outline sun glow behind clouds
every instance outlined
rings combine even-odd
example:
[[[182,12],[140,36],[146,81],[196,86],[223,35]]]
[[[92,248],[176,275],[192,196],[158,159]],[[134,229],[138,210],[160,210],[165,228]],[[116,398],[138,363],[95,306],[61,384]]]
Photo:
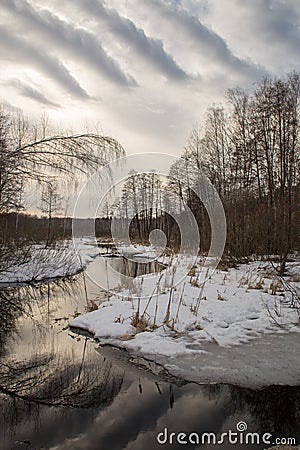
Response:
[[[187,0],[163,2],[156,0],[130,0],[126,2],[93,0],[75,0],[71,2],[61,2],[57,0],[2,0],[0,4],[0,44],[2,101],[23,109],[26,114],[37,117],[44,111],[62,127],[79,131],[85,129],[87,122],[99,123],[102,132],[116,137],[129,153],[148,151],[160,151],[180,154],[193,124],[199,121],[210,104],[223,99],[228,88],[238,86],[247,87],[268,73],[272,75],[299,68],[298,51],[300,40],[299,22],[300,10],[299,4],[293,0],[282,2],[271,0],[267,3],[256,1],[246,3],[240,0],[229,0],[225,3],[214,0]]]

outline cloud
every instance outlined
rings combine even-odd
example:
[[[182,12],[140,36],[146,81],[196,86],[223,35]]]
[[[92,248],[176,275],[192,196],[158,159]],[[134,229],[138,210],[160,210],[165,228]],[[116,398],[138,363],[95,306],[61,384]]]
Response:
[[[274,42],[274,40],[282,46],[284,46],[295,51],[299,52],[300,38],[300,31],[299,27],[300,11],[299,3],[288,2],[267,0],[266,2],[259,2],[255,0],[248,7],[248,11],[252,9],[252,18],[257,17],[252,22],[256,29],[268,36],[270,40],[269,42]]]
[[[225,37],[231,48],[242,57],[249,57],[258,64],[262,64],[267,68],[269,73],[276,75],[282,75],[292,69],[298,70],[299,66],[299,59],[300,31],[299,27],[300,13],[300,4],[298,0],[291,0],[287,1],[281,0],[253,0],[249,3],[242,0],[228,0],[226,10],[222,3],[217,0],[210,0],[210,9],[208,13],[208,20],[214,24],[214,28]]]
[[[0,51],[2,48],[2,56],[7,59],[13,58],[13,60],[31,67],[36,67],[46,74],[48,76],[50,76],[65,89],[70,92],[76,97],[82,99],[86,99],[90,98],[86,91],[81,86],[64,65],[55,57],[51,55],[42,47],[35,46],[25,40],[18,37],[11,33],[9,29],[2,26],[0,26]]]
[[[116,10],[105,8],[102,3],[97,0],[86,0],[83,2],[77,0],[77,5],[84,8],[89,14],[95,16],[105,22],[112,32],[115,39],[119,39],[122,45],[126,44],[130,46],[135,52],[137,59],[142,58],[146,60],[152,66],[168,78],[174,80],[183,80],[189,77],[187,73],[179,67],[172,56],[168,54],[164,48],[162,41],[151,37],[147,36],[142,28],[137,27],[132,20],[121,16]]]
[[[57,43],[60,49],[63,47],[72,53],[73,57],[78,58],[85,61],[103,75],[117,84],[124,86],[134,86],[136,83],[132,76],[125,74],[121,69],[117,61],[107,54],[97,36],[84,28],[79,27],[75,24],[61,19],[50,11],[42,9],[36,9],[26,1],[20,0],[2,0],[2,5],[6,7],[11,13],[19,15],[22,21],[27,23],[30,27],[30,32],[37,33],[49,39],[52,44]]]
[[[173,385],[175,400],[173,408],[169,408],[169,384],[159,382],[162,393],[160,396],[157,392],[153,381],[142,378],[141,382],[143,390],[143,395],[137,394],[137,380],[132,382],[129,387],[121,391],[112,404],[102,409],[89,428],[84,429],[82,433],[66,439],[56,446],[51,447],[51,450],[98,449],[120,450],[120,448],[128,450],[150,450],[158,448],[156,436],[167,427],[169,433],[173,431],[182,432],[196,432],[200,435],[208,430],[218,434],[226,422],[227,418],[223,408],[229,405],[230,397],[226,396],[226,389],[219,391],[217,395],[211,390],[190,384],[180,388]],[[145,414],[145,411],[151,411],[151,414]],[[174,448],[178,448],[174,439]]]
[[[49,100],[45,95],[35,88],[17,79],[12,79],[7,82],[8,86],[12,86],[19,90],[20,94],[24,96],[34,100],[42,104],[43,105],[56,108],[60,108],[60,105]]]
[[[240,87],[248,89],[268,73],[281,76],[292,70],[300,71],[299,49],[300,41],[300,0],[225,0],[126,0],[76,0],[65,2],[58,0],[0,0],[0,38],[1,80],[19,78],[46,96],[47,100],[60,103],[61,109],[28,101],[19,88],[2,90],[2,99],[22,108],[28,116],[39,115],[39,108],[48,109],[49,118],[63,126],[84,130],[86,123],[100,123],[102,131],[116,137],[129,152],[158,151],[180,154],[186,144],[192,125],[203,121],[205,110],[215,102],[224,102],[228,88]],[[61,86],[69,94],[62,96]],[[91,101],[101,96],[101,102]],[[130,89],[137,82],[139,87]],[[24,73],[31,78],[23,78]]]
[[[72,438],[68,438],[56,446],[51,448],[51,450],[62,450],[94,448],[114,450],[125,448],[129,441],[135,440],[139,430],[144,430],[150,427],[154,427],[157,420],[168,408],[168,398],[164,395],[153,395],[153,382],[143,379],[143,396],[136,396],[137,385],[133,383],[117,397],[113,403],[100,411],[93,424],[83,433]],[[151,416],[142,413],[146,410],[151,410]]]
[[[256,26],[267,33],[271,33],[282,41],[282,39],[288,41],[289,45],[299,45],[300,34],[299,25],[299,19],[300,7],[299,2],[276,0],[266,0],[263,2],[256,0],[252,0],[252,2],[242,9],[249,14],[253,25]],[[241,0],[237,0],[234,5],[241,7]]]
[[[225,69],[237,75],[251,79],[255,79],[260,78],[268,72],[265,69],[249,60],[244,60],[235,55],[229,47],[227,43],[221,36],[206,25],[202,23],[198,17],[196,17],[182,6],[180,1],[162,2],[158,0],[148,0],[143,2],[143,6],[149,8],[149,12],[152,16],[152,22],[155,18],[159,21],[161,29],[166,33],[165,26],[168,30],[168,33],[172,33],[174,41],[189,41],[191,47],[193,47],[193,53],[199,52],[199,56],[204,58],[207,61],[214,62],[217,67]]]

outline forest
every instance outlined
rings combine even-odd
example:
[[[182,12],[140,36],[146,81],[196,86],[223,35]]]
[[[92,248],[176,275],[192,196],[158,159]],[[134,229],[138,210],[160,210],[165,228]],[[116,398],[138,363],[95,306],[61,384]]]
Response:
[[[9,411],[26,421],[30,413],[23,410],[23,403],[39,408],[64,406],[72,411],[111,404],[122,388],[124,365],[118,367],[116,377],[109,356],[98,354],[102,348],[111,346],[128,350],[128,358],[139,362],[145,354],[151,368],[144,371],[152,376],[153,364],[159,364],[158,381],[165,368],[171,407],[174,402],[172,383],[176,380],[227,386],[236,385],[256,389],[278,384],[299,385],[297,340],[300,312],[299,287],[299,111],[300,75],[293,73],[282,79],[264,79],[247,91],[236,89],[228,92],[226,103],[210,106],[201,124],[194,126],[182,153],[162,176],[158,167],[145,172],[129,171],[122,184],[111,192],[95,217],[72,217],[70,205],[82,183],[96,171],[125,156],[125,151],[115,139],[92,132],[80,134],[54,129],[43,116],[37,124],[26,119],[22,113],[11,113],[3,107],[0,112],[0,353],[3,360],[0,370],[0,387],[4,412]],[[227,237],[222,259],[210,256],[210,240],[214,231],[206,206],[215,200],[215,193],[205,198],[197,195],[204,174],[221,199],[227,223]],[[190,220],[190,210],[200,234],[200,246],[195,253],[181,251],[182,231],[180,224]],[[151,241],[151,231],[158,228],[165,233],[167,247],[160,253]],[[132,246],[126,242],[112,242],[114,220],[121,229],[129,230]],[[143,388],[138,364],[137,392],[140,396]],[[14,427],[3,418],[4,428]],[[157,381],[155,389],[162,395]],[[73,233],[75,222],[78,234]]]
[[[214,104],[208,109],[202,122],[194,126],[181,156],[177,163],[171,166],[168,176],[164,179],[153,170],[143,174],[129,173],[121,194],[112,204],[108,204],[96,222],[96,236],[110,236],[110,222],[118,204],[123,203],[116,214],[119,221],[130,222],[131,237],[136,241],[146,242],[151,229],[160,228],[166,233],[169,246],[176,250],[180,242],[180,232],[175,218],[185,214],[185,204],[191,210],[197,222],[201,239],[200,252],[208,252],[210,240],[210,225],[206,210],[194,191],[197,180],[190,177],[187,162],[192,164],[209,178],[222,200],[227,220],[227,238],[224,257],[237,259],[253,255],[278,255],[280,262],[280,274],[284,273],[288,255],[299,248],[300,135],[300,74],[293,72],[282,78],[265,78],[246,90],[238,88],[228,90],[225,104]],[[8,240],[14,249],[33,240],[45,241],[46,246],[57,239],[70,237],[72,232],[72,218],[67,213],[68,198],[64,193],[76,188],[82,176],[86,176],[113,159],[124,155],[124,150],[114,139],[91,133],[76,135],[57,131],[49,137],[49,131],[54,132],[44,116],[38,124],[32,124],[21,114],[8,113],[3,106],[0,113],[0,194],[1,244],[7,255]],[[27,213],[25,200],[28,190],[40,191],[39,215]],[[169,196],[173,191],[183,202],[170,204]]]
[[[144,193],[144,206],[133,224],[133,235],[137,234],[140,239],[145,238],[151,229],[159,223],[166,233],[169,241],[175,244],[180,238],[179,230],[171,216],[159,211],[174,209],[174,214],[186,214],[180,205],[168,205],[169,192],[177,193],[192,211],[198,223],[201,239],[201,251],[208,251],[210,239],[210,227],[205,208],[193,189],[198,180],[191,180],[186,162],[192,163],[208,177],[217,190],[225,209],[227,224],[227,238],[225,255],[238,258],[253,255],[279,255],[281,264],[281,274],[285,269],[286,261],[289,253],[299,249],[299,202],[300,180],[299,123],[300,78],[298,73],[290,73],[284,78],[266,78],[256,84],[250,90],[234,89],[228,91],[226,103],[211,106],[208,110],[204,122],[200,125],[194,127],[179,161],[171,167],[169,175],[164,185],[165,195],[161,195],[162,180],[155,172],[143,175],[132,173],[123,190],[124,218],[129,210],[139,210],[134,196],[141,188]]]

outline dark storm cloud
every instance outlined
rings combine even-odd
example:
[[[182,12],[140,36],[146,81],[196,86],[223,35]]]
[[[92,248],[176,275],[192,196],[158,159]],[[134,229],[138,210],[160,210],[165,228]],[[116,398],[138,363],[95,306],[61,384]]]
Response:
[[[188,76],[176,63],[171,55],[166,52],[161,41],[153,38],[146,35],[143,29],[137,27],[132,20],[121,16],[119,14],[116,10],[106,8],[99,0],[87,0],[83,2],[79,0],[77,0],[77,5],[81,8],[83,8],[90,14],[105,21],[109,28],[114,33],[114,37],[123,43],[127,44],[134,50],[137,57],[145,59],[160,72],[171,79],[179,80],[186,79]]]
[[[199,47],[199,52],[209,60],[215,61],[218,64],[236,73],[256,79],[266,74],[264,69],[250,62],[245,61],[234,55],[223,38],[211,29],[201,23],[199,19],[192,15],[186,10],[174,3],[170,4],[156,0],[151,0],[153,11],[157,13],[161,19],[167,21],[176,32],[177,37],[181,34],[191,39],[195,47]]]
[[[47,53],[43,47],[34,46],[22,38],[19,38],[8,30],[7,28],[0,26],[0,50],[5,59],[12,59],[27,66],[37,68],[46,74],[46,76],[50,76],[65,89],[72,93],[75,96],[82,99],[87,99],[89,97],[85,90],[81,87],[77,81],[70,73],[66,67],[55,57]]]
[[[32,5],[25,1],[19,0],[2,0],[2,4],[13,14],[18,14],[22,21],[22,23],[26,22],[30,29],[27,31],[37,33],[45,37],[50,43],[59,45],[58,49],[63,47],[75,57],[85,61],[99,72],[116,83],[123,86],[132,86],[137,84],[131,76],[124,73],[117,62],[105,52],[99,39],[92,33],[71,23],[61,19],[49,11],[42,9],[35,9]]]
[[[58,108],[61,106],[51,101],[41,92],[35,88],[19,80],[15,79],[12,79],[7,82],[7,84],[16,88],[20,93],[22,95],[28,98],[30,98],[46,106]]]

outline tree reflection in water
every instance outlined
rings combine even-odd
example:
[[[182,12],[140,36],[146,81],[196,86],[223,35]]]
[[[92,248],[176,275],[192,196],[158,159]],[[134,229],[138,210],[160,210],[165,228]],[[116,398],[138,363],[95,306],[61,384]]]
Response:
[[[300,440],[300,430],[299,426],[300,412],[300,388],[289,386],[268,386],[258,391],[249,389],[238,389],[235,387],[231,387],[231,396],[234,409],[250,415],[253,419],[254,424],[264,432],[270,430],[275,435],[279,437],[288,436],[293,436],[297,435],[298,440]]]
[[[100,358],[94,349],[95,344],[87,338],[79,337],[72,339],[68,334],[68,327],[64,326],[74,312],[75,306],[74,299],[82,299],[82,285],[76,279],[32,286],[0,288],[0,352],[1,356],[0,369],[0,429],[14,435],[14,429],[31,420],[33,414],[38,424],[40,408],[51,406],[87,409],[107,405],[113,400],[120,390],[123,382],[123,373],[113,369],[111,363]],[[66,301],[67,308],[59,307],[63,297],[71,302]]]
[[[156,443],[156,436],[166,425],[171,431],[194,432],[213,432],[218,433],[235,430],[238,420],[245,420],[252,432],[269,432],[274,435],[295,437],[300,440],[298,426],[300,415],[300,387],[272,386],[259,391],[224,385],[213,385],[199,386],[195,384],[176,385],[175,378],[163,381],[156,377],[151,379],[142,372],[138,374],[120,368],[94,350],[97,344],[83,336],[71,335],[67,325],[76,310],[84,312],[86,300],[82,278],[41,285],[0,289],[0,411],[1,449],[40,448],[72,449],[76,448],[121,450],[128,445],[133,450],[160,448]]]
[[[64,295],[73,295],[78,291],[79,287],[77,281],[79,277],[73,277],[65,280],[59,279],[54,282],[27,285],[5,286],[0,286],[0,355],[3,356],[6,352],[6,344],[8,339],[14,334],[16,340],[19,331],[18,323],[19,319],[28,318],[32,320],[32,325],[38,328],[43,328],[45,324],[36,316],[45,312],[49,319],[50,309],[50,302],[55,300],[56,297],[61,297]],[[47,322],[47,317],[43,317],[45,318]]]
[[[220,432],[224,426],[224,422],[229,421],[223,431],[226,431],[226,427],[234,429],[236,424],[239,420],[245,420],[253,432],[258,432],[262,434],[269,432],[274,436],[281,437],[285,437],[289,436],[297,438],[297,442],[300,442],[300,431],[299,427],[300,411],[300,386],[270,386],[260,389],[251,389],[228,385],[210,385],[201,387],[203,393],[209,400],[217,400],[222,404],[223,414],[223,420],[220,422],[219,427],[216,431]]]
[[[34,355],[31,360],[19,361],[15,361],[13,366],[6,363],[1,363],[0,384],[0,391],[4,394],[8,395],[12,397],[49,406],[65,406],[85,408],[101,404],[109,403],[120,390],[122,383],[122,377],[113,377],[111,371],[111,365],[107,361],[100,369],[95,363],[93,358],[87,355],[83,365],[79,362],[75,362],[70,359],[63,359],[53,353],[46,355]]]

